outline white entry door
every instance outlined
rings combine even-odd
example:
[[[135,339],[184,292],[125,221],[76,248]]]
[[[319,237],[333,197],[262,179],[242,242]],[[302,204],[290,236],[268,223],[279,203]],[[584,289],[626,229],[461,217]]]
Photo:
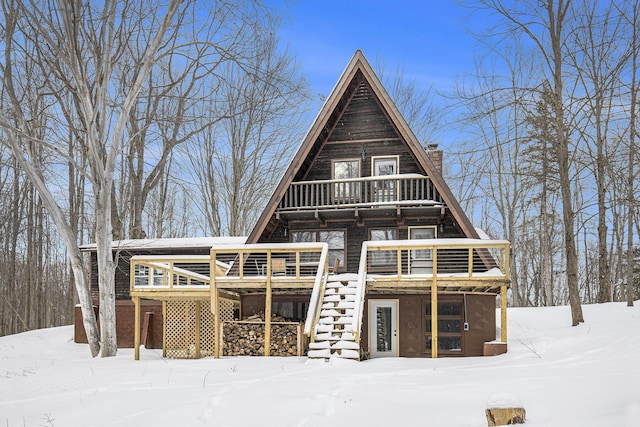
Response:
[[[397,319],[398,313],[398,300],[369,300],[369,337],[370,357],[374,358],[381,357],[398,357],[398,323]]]

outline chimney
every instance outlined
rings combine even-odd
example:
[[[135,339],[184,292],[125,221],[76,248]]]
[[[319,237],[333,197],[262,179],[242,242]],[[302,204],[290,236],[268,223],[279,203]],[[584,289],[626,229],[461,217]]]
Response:
[[[428,157],[431,161],[439,173],[442,174],[443,160],[443,151],[440,149],[438,149],[438,144],[434,143],[428,144],[426,152]]]

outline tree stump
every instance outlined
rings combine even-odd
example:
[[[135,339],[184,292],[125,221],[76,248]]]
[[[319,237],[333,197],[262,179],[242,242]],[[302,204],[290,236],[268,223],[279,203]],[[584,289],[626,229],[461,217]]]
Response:
[[[488,427],[520,424],[524,424],[526,419],[526,412],[524,408],[519,407],[517,408],[489,408],[485,410],[488,424]]]

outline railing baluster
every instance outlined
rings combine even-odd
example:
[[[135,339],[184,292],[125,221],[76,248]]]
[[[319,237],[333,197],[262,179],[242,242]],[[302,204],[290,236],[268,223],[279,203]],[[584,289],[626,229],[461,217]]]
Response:
[[[442,203],[442,198],[437,195],[430,177],[419,177],[413,176],[407,177],[397,176],[393,177],[387,176],[385,177],[364,177],[360,179],[350,179],[300,182],[292,183],[285,193],[282,201],[279,205],[280,209],[312,208],[320,206],[354,204],[368,204],[380,202],[432,200]]]

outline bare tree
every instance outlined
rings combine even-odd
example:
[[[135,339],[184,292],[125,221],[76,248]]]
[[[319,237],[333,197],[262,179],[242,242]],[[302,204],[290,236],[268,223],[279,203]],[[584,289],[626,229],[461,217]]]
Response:
[[[548,0],[541,2],[525,2],[508,6],[501,0],[481,0],[477,2],[478,7],[492,11],[502,19],[499,34],[521,34],[527,37],[540,56],[550,80],[553,117],[556,136],[554,143],[557,153],[558,175],[562,203],[567,280],[572,317],[572,325],[577,325],[584,321],[582,312],[578,276],[578,257],[576,243],[575,213],[571,178],[571,161],[570,131],[565,116],[565,74],[567,23],[571,18],[570,0]]]
[[[630,62],[630,67],[631,81],[629,86],[630,98],[628,162],[627,204],[628,208],[627,229],[626,268],[626,300],[629,307],[634,306],[634,255],[633,238],[634,234],[633,229],[634,219],[634,212],[637,212],[637,206],[634,185],[637,172],[635,169],[637,148],[636,146],[637,142],[636,137],[640,137],[638,130],[637,115],[638,103],[638,93],[640,90],[640,84],[637,80],[637,76],[639,68],[638,50],[640,50],[640,36],[638,28],[640,25],[640,2],[636,1],[631,2],[631,10],[626,14],[623,10],[623,15],[631,28],[630,47],[631,51]]]
[[[582,106],[580,114],[583,118],[579,134],[584,142],[581,146],[587,153],[586,167],[592,170],[596,186],[597,212],[598,267],[597,302],[604,302],[610,300],[612,293],[611,286],[610,257],[608,251],[608,228],[607,208],[611,178],[608,172],[612,160],[609,153],[615,153],[610,132],[618,102],[615,95],[620,85],[621,74],[632,50],[618,41],[623,37],[624,27],[622,19],[615,4],[599,4],[589,1],[580,1],[575,7],[581,12],[575,14],[575,29],[571,34],[571,45],[576,47],[567,51],[581,87],[580,103]]]
[[[425,145],[430,142],[436,141],[436,136],[443,125],[444,114],[442,106],[436,104],[435,90],[431,87],[423,87],[417,81],[406,76],[403,65],[399,65],[393,70],[389,70],[388,65],[382,58],[376,58],[375,70],[377,74],[397,107],[419,140]]]
[[[181,7],[181,1],[170,1],[167,6],[148,9],[141,15],[132,12],[132,4],[109,1],[96,5],[78,2],[32,2],[27,5],[17,1],[7,0],[2,3],[4,19],[4,62],[1,66],[3,87],[6,93],[6,102],[0,114],[0,120],[14,155],[37,191],[63,238],[70,258],[92,355],[113,356],[116,352],[114,265],[112,250],[112,189],[116,162],[125,133],[127,118],[153,65],[166,46],[166,38],[176,34],[173,22]],[[22,107],[21,99],[30,88],[21,85],[14,73],[16,66],[33,65],[45,83],[41,93],[42,98],[50,91],[69,91],[83,131],[83,148],[86,152],[89,168],[87,176],[93,191],[101,312],[101,335],[99,339],[89,291],[88,277],[83,265],[76,234],[46,180],[43,165],[33,154],[33,146],[46,144],[56,156],[64,154],[57,141],[49,139],[39,127],[42,123],[27,115]],[[133,33],[146,30],[152,35],[144,54],[136,65],[135,78],[120,97],[112,98],[114,69]],[[78,123],[66,123],[72,127]]]
[[[306,104],[306,86],[290,56],[286,53],[278,53],[277,40],[274,31],[269,31],[257,36],[252,47],[252,60],[242,66],[235,63],[225,64],[222,74],[224,83],[217,88],[217,101],[224,106],[226,117],[214,126],[209,133],[200,133],[188,147],[196,179],[204,190],[202,194],[209,231],[226,235],[241,236],[249,233],[290,158],[292,146],[300,140],[294,132],[301,129],[298,122]]]

